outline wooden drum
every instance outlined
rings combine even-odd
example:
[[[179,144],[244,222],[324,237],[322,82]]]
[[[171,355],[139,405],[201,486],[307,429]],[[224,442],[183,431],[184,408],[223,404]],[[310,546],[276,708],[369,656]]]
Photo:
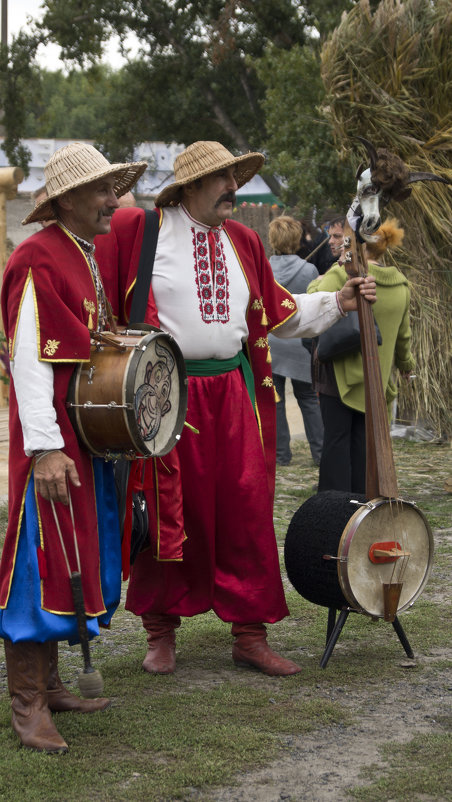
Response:
[[[385,617],[383,585],[400,584],[401,589],[397,604],[397,613],[411,606],[423,590],[431,570],[433,555],[433,538],[429,525],[421,511],[411,502],[382,498],[366,501],[365,497],[337,491],[326,491],[309,498],[294,515],[288,529],[285,545],[285,561],[288,577],[295,589],[305,598],[317,604],[336,609],[347,607],[375,618]]]
[[[73,426],[84,446],[94,455],[115,460],[118,456],[161,456],[169,452],[179,439],[184,424],[187,404],[187,380],[184,360],[177,344],[169,334],[155,329],[150,331],[124,330],[115,335],[108,331],[94,336],[89,363],[81,363],[74,372],[69,389],[67,402],[68,412]]]

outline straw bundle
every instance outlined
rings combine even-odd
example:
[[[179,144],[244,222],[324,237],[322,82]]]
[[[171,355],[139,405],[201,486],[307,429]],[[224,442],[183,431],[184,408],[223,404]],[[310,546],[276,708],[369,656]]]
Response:
[[[340,155],[356,153],[355,162],[359,161],[356,135],[364,136],[377,147],[384,147],[400,156],[412,171],[427,171],[452,179],[451,159],[452,149],[452,11],[450,0],[437,0],[431,3],[426,0],[383,0],[373,15],[367,0],[362,0],[343,20],[322,49],[322,75],[326,90],[325,113],[331,124]],[[452,435],[451,287],[452,283],[452,187],[437,183],[414,184],[412,196],[403,203],[391,203],[387,212],[399,219],[406,232],[403,247],[392,254],[394,263],[408,276],[412,285],[412,345],[416,360],[417,379],[409,387],[401,386],[399,402],[402,416],[421,421],[443,437]]]

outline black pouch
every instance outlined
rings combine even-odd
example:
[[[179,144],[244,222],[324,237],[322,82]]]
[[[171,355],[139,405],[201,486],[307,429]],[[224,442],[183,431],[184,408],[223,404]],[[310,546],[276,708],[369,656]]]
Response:
[[[340,319],[328,329],[320,335],[318,339],[317,354],[319,361],[324,362],[336,359],[361,350],[361,344],[358,311],[351,311],[347,316]],[[374,320],[378,346],[382,344],[382,336],[376,321]]]
[[[143,491],[134,491],[132,494],[132,521],[130,555],[130,564],[133,564],[137,556],[142,550],[150,545],[149,534],[149,523],[148,512],[145,497]],[[114,465],[114,474],[118,507],[121,541],[124,535],[124,526],[126,511],[127,488],[128,484],[130,469],[130,460],[122,459],[118,459]]]

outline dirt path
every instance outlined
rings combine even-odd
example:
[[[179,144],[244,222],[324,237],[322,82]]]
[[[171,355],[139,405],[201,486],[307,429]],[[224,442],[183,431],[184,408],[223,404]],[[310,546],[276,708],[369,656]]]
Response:
[[[324,727],[307,735],[287,737],[283,742],[283,755],[263,770],[248,773],[233,787],[216,790],[208,798],[217,802],[278,802],[285,799],[294,802],[351,802],[347,790],[361,784],[360,771],[368,765],[375,764],[384,769],[384,763],[377,749],[389,740],[400,743],[408,742],[417,734],[444,731],[435,718],[444,715],[450,702],[452,687],[452,665],[446,673],[435,666],[438,660],[452,660],[452,648],[422,659],[423,683],[414,689],[410,683],[408,695],[406,684],[403,679],[393,685],[382,700],[380,691],[369,688],[365,698],[358,694],[350,693],[344,698],[343,689],[337,687],[330,699],[339,699],[357,721],[349,726]],[[325,670],[335,670],[331,665]]]
[[[282,737],[282,754],[264,769],[245,773],[234,778],[234,786],[217,789],[204,798],[215,802],[345,802],[350,802],[349,789],[368,782],[361,775],[361,771],[372,764],[384,771],[386,765],[378,749],[388,742],[406,743],[416,735],[444,732],[444,717],[452,714],[452,647],[431,649],[408,660],[401,649],[400,658],[394,663],[394,679],[388,682],[383,694],[377,677],[374,686],[367,684],[364,691],[337,686],[328,691],[318,682],[317,689],[319,697],[339,703],[350,713],[353,723],[348,725],[323,726],[307,734]],[[433,574],[440,583],[432,582],[425,592],[425,597],[437,603],[451,599],[445,571],[434,567]],[[446,550],[452,555],[452,528],[433,531],[436,550]],[[422,802],[447,802],[435,796],[422,796]],[[334,672],[334,656],[324,671]]]

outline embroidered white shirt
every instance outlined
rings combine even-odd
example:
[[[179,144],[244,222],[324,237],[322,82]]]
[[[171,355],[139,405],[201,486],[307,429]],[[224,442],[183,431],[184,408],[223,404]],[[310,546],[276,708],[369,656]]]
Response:
[[[164,208],[162,225],[160,230],[152,279],[152,286],[162,329],[173,334],[186,359],[227,359],[237,355],[248,336],[246,313],[249,301],[249,290],[245,275],[229,238],[222,227],[213,229],[216,241],[215,252],[215,273],[213,277],[210,265],[208,237],[209,227],[193,219],[183,206]],[[272,331],[277,337],[315,337],[339,319],[340,313],[337,306],[335,293],[320,292],[315,294],[294,296],[297,303],[297,311],[291,319]]]
[[[245,277],[230,241],[223,229],[213,229],[216,243],[215,273],[212,277],[209,255],[208,233],[209,227],[194,220],[182,206],[165,208],[159,236],[152,280],[152,286],[162,329],[171,333],[175,338],[185,357],[189,359],[227,359],[236,355],[248,335],[246,312],[249,299],[249,291]]]

